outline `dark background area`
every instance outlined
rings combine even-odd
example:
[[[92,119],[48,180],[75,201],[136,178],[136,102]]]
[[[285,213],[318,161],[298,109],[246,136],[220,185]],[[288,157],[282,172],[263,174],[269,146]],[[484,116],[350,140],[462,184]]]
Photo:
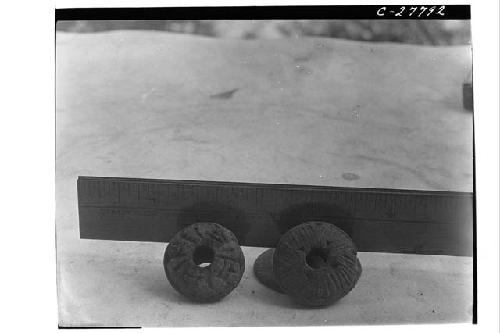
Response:
[[[391,42],[424,45],[459,45],[470,44],[470,20],[325,20],[125,20],[92,21],[59,21],[56,26],[56,30],[77,33],[91,33],[115,30],[157,30],[178,33],[195,34],[213,37],[226,38],[252,39],[265,38],[294,38],[306,36],[315,37],[329,37],[360,41]]]

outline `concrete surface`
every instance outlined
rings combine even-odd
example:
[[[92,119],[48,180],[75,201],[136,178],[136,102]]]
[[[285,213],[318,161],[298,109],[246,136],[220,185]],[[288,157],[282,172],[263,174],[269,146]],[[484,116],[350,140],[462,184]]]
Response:
[[[75,176],[72,162],[78,158],[78,175],[87,175],[209,180],[434,190],[472,191],[472,113],[462,109],[462,85],[471,66],[470,47],[438,48],[364,43],[325,39],[241,41],[175,35],[159,32],[113,32],[109,33],[74,35],[61,33],[57,35],[57,147],[58,177]]]
[[[363,273],[355,289],[333,306],[323,309],[303,309],[292,303],[288,297],[265,287],[258,282],[253,273],[252,267],[254,260],[265,248],[244,247],[246,266],[245,273],[238,287],[219,303],[204,305],[192,303],[174,290],[166,279],[162,264],[163,254],[167,244],[87,240],[79,240],[58,251],[59,275],[60,325],[113,326],[276,326],[370,324],[463,322],[472,320],[472,263],[470,258],[458,257],[410,255],[370,253],[360,253],[359,257],[363,267]]]
[[[364,253],[359,254],[365,271],[354,291],[332,308],[313,310],[295,308],[286,297],[260,286],[253,276],[251,265],[263,248],[244,248],[248,267],[240,285],[224,302],[208,305],[190,304],[171,288],[164,276],[161,261],[165,244],[79,240],[76,181],[79,175],[231,181],[466,191],[472,191],[472,114],[462,109],[461,85],[471,65],[470,49],[466,47],[438,48],[361,43],[323,39],[249,41],[213,39],[155,32],[123,32],[78,35],[58,33],[56,41],[56,206],[58,289],[61,325],[149,326],[234,325],[303,325],[442,322],[471,321],[472,297],[472,258]]]

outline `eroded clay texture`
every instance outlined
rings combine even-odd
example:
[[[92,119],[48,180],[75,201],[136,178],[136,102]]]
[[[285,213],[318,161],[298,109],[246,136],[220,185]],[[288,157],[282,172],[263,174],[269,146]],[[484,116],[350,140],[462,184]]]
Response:
[[[198,223],[189,226],[178,232],[171,240],[166,249],[163,262],[166,275],[173,288],[191,300],[197,302],[215,302],[226,296],[239,284],[245,268],[245,259],[236,237],[231,231],[216,223]]]
[[[343,231],[332,224],[321,222],[307,222],[294,227],[282,236],[276,248],[273,258],[273,270],[280,287],[298,303],[306,306],[315,307],[329,306],[349,293],[354,287],[360,277],[362,270],[361,265],[357,257],[357,249],[348,235]]]

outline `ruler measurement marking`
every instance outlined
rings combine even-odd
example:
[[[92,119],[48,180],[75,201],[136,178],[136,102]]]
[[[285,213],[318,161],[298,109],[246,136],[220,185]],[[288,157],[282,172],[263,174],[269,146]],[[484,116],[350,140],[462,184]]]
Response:
[[[375,200],[368,200],[368,198],[357,193],[345,193],[331,192],[330,202],[343,202],[351,211],[357,208],[361,211],[366,210],[367,202],[376,202],[375,207],[369,207],[376,212],[393,211],[397,211],[397,206],[402,207],[406,210],[411,209],[416,211],[418,206],[422,209],[423,206],[426,210],[435,210],[437,205],[445,208],[448,213],[452,213],[456,210],[449,209],[452,208],[449,200],[444,201],[445,205],[416,196],[416,200],[421,202],[411,201],[409,197],[402,198],[397,196],[391,196],[387,195],[379,196],[375,196]],[[146,185],[146,192],[149,192],[145,197],[147,203],[155,203],[159,204],[164,203],[162,194],[165,190],[168,198],[181,197],[179,190],[172,189],[166,185],[163,190],[157,189],[157,185]],[[296,191],[280,190],[275,190],[270,198],[272,206],[281,206],[281,200]],[[130,198],[133,193],[136,198],[142,199],[140,187],[144,187],[145,184],[135,183],[124,188]],[[203,189],[205,193],[204,197],[212,200],[221,201],[222,194],[225,190],[218,188],[213,191],[207,188]],[[107,198],[100,189],[110,186],[105,183],[98,184],[93,182],[94,189],[99,199]],[[315,200],[312,196],[306,195],[309,202],[319,202],[326,201],[323,199]],[[262,194],[255,188],[256,199],[262,198]],[[235,197],[237,193],[233,187],[231,190],[231,197]],[[356,217],[366,219],[366,217],[360,216]],[[83,202],[81,206],[87,206]],[[107,205],[108,200],[104,200]],[[136,202],[142,202],[141,199]]]
[[[382,218],[364,218],[360,217],[338,216],[332,216],[332,217],[345,219],[348,220],[353,220],[369,222],[373,221],[375,223],[381,222],[394,223],[412,223],[444,225],[453,225],[453,223],[447,222],[435,222],[429,223],[429,221],[419,220],[405,220]],[[163,208],[157,207],[137,206],[133,207],[127,206],[111,206],[105,205],[101,206],[97,205],[90,205],[81,205],[80,208],[87,208],[101,210],[125,209],[130,211],[137,210],[152,210],[165,211],[180,212],[183,210],[179,208]],[[265,216],[265,212],[254,211],[249,211],[247,215]]]
[[[164,200],[160,200],[161,204],[167,204],[172,201],[171,198],[180,196],[179,186],[180,185],[176,184],[171,188],[171,192],[166,195],[163,199]],[[160,191],[160,196],[162,192],[163,191]]]
[[[102,181],[100,181],[96,184],[98,185],[99,193],[99,197],[100,199],[104,199],[105,197],[104,189],[102,185],[104,185],[104,182]]]
[[[380,207],[385,207],[385,209],[377,209],[378,213],[376,217],[372,218],[361,215],[355,216],[353,218],[364,220],[380,220],[386,216],[385,211],[397,211],[396,207],[398,206],[405,208],[407,202],[399,202],[401,198],[395,197],[391,201],[388,196],[384,196],[383,201],[378,203]],[[356,198],[352,198],[352,193],[337,193],[336,198],[331,202],[345,202],[348,208],[350,203],[359,203],[357,206],[350,206],[356,208],[363,207],[366,203],[372,201],[362,196]],[[128,208],[134,208],[143,209],[150,208],[150,202],[155,202],[166,203],[160,199],[162,191],[154,189],[156,187],[148,186],[150,192],[145,205],[140,205],[128,206]],[[291,193],[290,191],[273,191],[273,195],[271,198],[273,206],[280,207],[280,199],[287,196]],[[96,208],[116,207],[126,207],[122,205],[110,204],[105,199],[104,204],[89,204],[84,202],[79,205],[82,207],[92,207]],[[395,218],[383,219],[388,221],[393,220],[409,222],[410,221],[415,222],[424,221],[418,219],[414,220],[410,219],[403,219],[396,215]],[[139,184],[133,184],[135,188],[128,193],[129,195],[135,191],[135,195],[140,194]],[[220,202],[222,189],[216,189],[215,200]],[[170,197],[180,197],[179,192],[172,193],[170,190]],[[421,208],[429,204],[426,200],[419,204]],[[207,197],[215,192],[204,189]],[[316,201],[307,195],[308,202],[314,203]],[[98,197],[101,199],[103,198],[102,192],[97,190]],[[154,209],[162,209],[160,205],[155,205]],[[126,190],[132,190],[127,184]],[[338,195],[344,196],[342,199],[338,199]],[[452,214],[455,210],[447,210]],[[323,202],[323,199],[320,199],[316,202]],[[165,187],[169,192],[169,186]],[[230,191],[234,194],[234,188]],[[426,206],[433,209],[436,207]],[[378,197],[374,197],[376,202]],[[258,190],[254,193],[259,194]],[[447,224],[452,222],[443,222]],[[104,187],[104,183],[100,184]],[[407,197],[404,201],[408,201]],[[365,210],[363,208],[358,210]]]

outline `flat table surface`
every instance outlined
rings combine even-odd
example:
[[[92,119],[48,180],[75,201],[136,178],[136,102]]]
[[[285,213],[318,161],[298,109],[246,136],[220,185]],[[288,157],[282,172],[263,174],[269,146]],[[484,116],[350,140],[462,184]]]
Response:
[[[81,34],[57,33],[56,40],[56,203],[58,292],[61,326],[99,325],[104,326],[322,325],[347,324],[446,322],[470,322],[472,309],[472,258],[462,257],[359,253],[364,273],[353,291],[333,307],[312,310],[298,308],[285,296],[262,287],[253,276],[252,263],[264,249],[245,247],[246,272],[238,288],[221,302],[208,305],[191,304],[171,288],[163,273],[162,258],[166,244],[79,239],[76,182],[78,175],[172,179],[185,179],[432,190],[472,191],[472,114],[462,109],[461,86],[471,66],[470,47],[439,48],[353,42],[332,39],[268,40],[248,41],[215,39],[155,32],[118,31],[109,33]]]
[[[198,304],[190,302],[172,288],[165,276],[162,261],[166,244],[156,243],[120,242],[97,240],[80,240],[58,251],[59,279],[60,325],[65,326],[230,326],[258,326],[343,325],[403,323],[433,323],[472,322],[472,259],[464,257],[430,256],[372,253],[358,253],[364,272],[354,290],[331,307],[320,309],[306,309],[296,306],[287,296],[266,288],[258,282],[253,273],[253,262],[265,248],[243,247],[246,267],[242,280],[236,289],[220,302],[211,304]]]
[[[73,161],[78,160],[78,175],[172,179],[185,179],[407,189],[418,190],[472,191],[472,113],[462,108],[462,85],[471,67],[471,48],[466,46],[443,48],[345,41],[332,39],[244,40],[227,40],[154,32],[113,32],[93,34],[57,34],[56,52],[57,160],[59,177],[74,175]]]

